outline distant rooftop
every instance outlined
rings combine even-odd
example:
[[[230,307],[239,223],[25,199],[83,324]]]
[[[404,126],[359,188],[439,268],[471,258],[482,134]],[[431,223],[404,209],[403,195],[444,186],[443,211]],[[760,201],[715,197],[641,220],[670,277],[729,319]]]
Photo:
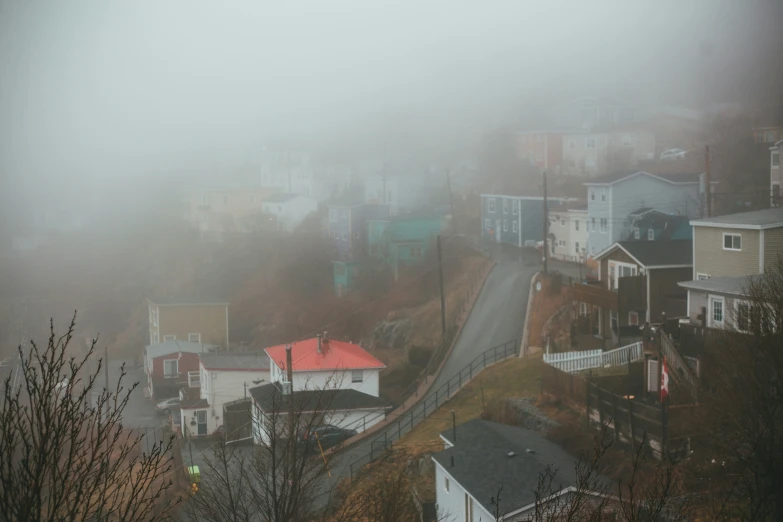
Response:
[[[758,282],[762,277],[762,275],[758,275],[731,277],[717,277],[700,280],[679,282],[678,285],[684,288],[693,290],[728,294],[735,295],[746,295],[748,287],[752,283]]]
[[[205,295],[197,293],[190,293],[188,294],[182,294],[157,298],[149,298],[148,301],[153,304],[161,306],[185,306],[228,305],[228,302],[215,296]]]
[[[690,223],[695,226],[707,226],[727,228],[754,229],[762,229],[783,227],[783,207],[776,207],[767,209],[726,215],[710,218],[694,219]]]
[[[660,179],[673,184],[697,184],[700,180],[701,173],[654,174],[643,171],[634,170],[632,171],[625,171],[617,172],[593,178],[583,183],[587,186],[592,185],[609,185],[638,176],[647,176]],[[711,183],[718,183],[714,181]]]
[[[693,264],[693,250],[692,241],[688,239],[680,240],[638,240],[617,242],[596,255],[596,259],[603,258],[617,248],[621,249],[643,266],[648,268],[674,266],[687,266]]]
[[[146,355],[153,358],[169,354],[181,352],[194,353],[206,353],[216,351],[219,347],[213,344],[199,343],[181,340],[175,340],[171,341],[166,341],[159,343],[146,346],[145,351]]]
[[[277,193],[263,198],[263,202],[271,203],[275,203],[280,202],[278,203],[286,202],[298,196],[297,194],[289,193]]]
[[[252,353],[232,354],[205,354],[200,356],[200,359],[205,368],[211,370],[243,370],[247,371],[260,370],[268,370],[270,366],[268,356],[262,352],[256,352]]]

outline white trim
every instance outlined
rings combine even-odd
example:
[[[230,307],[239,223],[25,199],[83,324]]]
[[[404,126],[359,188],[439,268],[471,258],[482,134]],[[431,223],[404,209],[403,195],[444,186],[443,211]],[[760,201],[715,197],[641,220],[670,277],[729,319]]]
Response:
[[[586,182],[582,185],[589,186],[610,186],[615,184],[632,178],[641,175],[645,175],[673,185],[690,185],[699,184],[700,181],[675,182],[645,171],[638,171],[638,172],[631,174],[619,179],[609,182]],[[717,181],[712,181],[711,184],[717,184]]]
[[[778,222],[762,225],[736,224],[698,221],[690,221],[691,226],[698,226],[714,228],[722,228],[744,230],[762,230],[783,227],[783,222]]]
[[[677,265],[661,265],[647,266],[641,265],[647,270],[659,269],[680,268],[689,268],[693,266],[692,264],[681,264]]]
[[[174,341],[176,341],[176,335],[172,335],[168,334],[170,335],[164,335],[163,338],[163,342]]]
[[[695,241],[696,237],[695,230],[692,230],[692,268],[693,266],[692,273],[692,279],[696,280],[696,256]]]
[[[722,328],[726,323],[726,306],[725,297],[718,295],[708,294],[708,309],[707,311],[708,315],[708,319],[707,324],[711,327],[718,327]],[[719,323],[714,321],[713,316],[713,303],[719,301],[722,303],[722,318]]]
[[[710,279],[710,274],[704,273],[696,273],[694,280],[703,280]]]
[[[460,489],[478,505],[482,510],[486,511],[482,504],[458,481],[447,471],[445,467],[441,465],[438,461],[434,459],[434,456],[431,456],[432,461],[434,462],[437,467],[441,469],[444,474],[450,478],[453,483],[459,485]]]
[[[201,342],[201,334],[199,333],[189,333],[188,336],[188,342],[202,343]],[[197,336],[197,339],[199,340],[194,341],[190,338],[193,336]]]
[[[646,306],[646,322],[651,322],[650,298],[650,284],[651,274],[648,272],[646,275],[646,292],[647,296],[646,297],[647,301]],[[630,320],[629,323],[630,325]]]
[[[764,230],[760,230],[759,251],[759,273],[762,274],[765,272],[764,267],[764,255],[765,239]]]
[[[723,232],[722,237],[722,249],[725,251],[729,251],[742,252],[742,234],[730,233]],[[725,238],[728,236],[739,236],[740,240],[740,248],[727,248],[725,245]],[[732,243],[733,245],[733,240]]]

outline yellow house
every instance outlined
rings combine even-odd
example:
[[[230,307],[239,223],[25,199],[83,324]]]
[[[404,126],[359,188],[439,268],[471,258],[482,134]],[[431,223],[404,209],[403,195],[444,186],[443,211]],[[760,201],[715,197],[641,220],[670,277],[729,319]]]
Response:
[[[188,192],[185,198],[186,208],[184,217],[195,228],[204,233],[241,232],[247,232],[245,222],[247,217],[262,213],[261,201],[278,191],[277,189],[254,186],[221,187],[193,190]]]
[[[166,341],[181,340],[216,345],[224,349],[229,347],[228,303],[216,301],[198,301],[182,299],[156,300],[148,299],[150,344],[156,344]]]

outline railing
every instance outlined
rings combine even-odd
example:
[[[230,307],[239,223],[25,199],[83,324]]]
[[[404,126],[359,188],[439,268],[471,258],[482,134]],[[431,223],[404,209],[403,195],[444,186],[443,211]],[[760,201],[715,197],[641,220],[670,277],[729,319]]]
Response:
[[[370,441],[370,451],[366,454],[353,460],[349,466],[351,481],[360,476],[362,468],[393,449],[393,443],[434,412],[465,384],[486,367],[509,357],[518,355],[518,345],[516,339],[489,349],[476,357],[473,361],[445,382],[441,387],[425,396],[424,399],[414,405],[407,411],[399,415],[398,419],[390,423],[380,434]]]
[[[606,352],[599,350],[580,351],[549,354],[544,354],[543,358],[544,362],[563,371],[570,372],[576,372],[594,368],[623,365],[643,359],[643,346],[642,342],[638,342]]]
[[[675,347],[673,342],[664,332],[660,336],[660,340],[661,351],[665,358],[668,365],[672,371],[669,372],[675,379],[686,387],[694,400],[697,398],[698,380],[691,368]]]

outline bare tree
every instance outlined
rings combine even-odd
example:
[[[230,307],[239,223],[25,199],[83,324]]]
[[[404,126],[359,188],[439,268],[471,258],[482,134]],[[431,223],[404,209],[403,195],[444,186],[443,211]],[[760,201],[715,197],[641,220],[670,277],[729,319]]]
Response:
[[[5,381],[0,424],[0,519],[19,521],[119,521],[166,520],[173,505],[164,496],[172,486],[172,438],[166,443],[154,443],[149,453],[142,453],[140,445],[142,437],[123,427],[122,416],[135,383],[128,390],[122,387],[124,371],[114,391],[97,388],[96,381],[101,373],[102,360],[94,372],[89,372],[85,366],[98,340],[93,341],[86,355],[76,358],[67,356],[75,325],[75,314],[66,334],[58,337],[51,321],[48,345],[42,349],[32,340],[28,351],[19,346],[20,368],[16,387],[9,376]]]
[[[754,521],[780,520],[783,515],[783,453],[783,386],[783,323],[783,259],[779,258],[776,264],[764,274],[748,281],[745,300],[738,301],[730,316],[736,332],[710,331],[711,341],[705,347],[705,379],[709,384],[704,391],[707,408],[702,420],[708,433],[720,433],[719,437],[709,437],[712,459],[719,465],[712,465],[712,480],[717,486],[714,518]]]

